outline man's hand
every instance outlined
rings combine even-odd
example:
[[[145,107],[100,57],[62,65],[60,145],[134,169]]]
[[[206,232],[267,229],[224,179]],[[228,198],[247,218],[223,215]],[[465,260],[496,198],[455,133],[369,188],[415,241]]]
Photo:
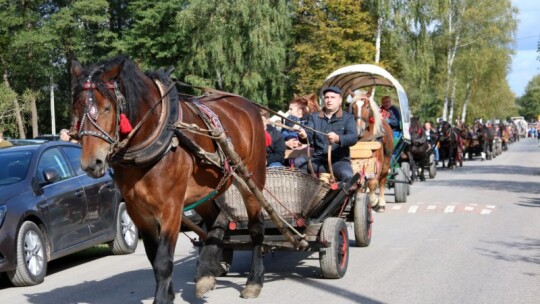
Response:
[[[339,135],[334,132],[330,132],[327,136],[329,143],[332,144],[339,143],[340,138]]]

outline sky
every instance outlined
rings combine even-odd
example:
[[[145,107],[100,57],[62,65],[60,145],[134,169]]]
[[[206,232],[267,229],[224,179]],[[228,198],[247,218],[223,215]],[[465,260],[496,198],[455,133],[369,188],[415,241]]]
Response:
[[[512,59],[511,73],[506,77],[512,90],[517,96],[523,96],[525,88],[528,83],[535,75],[540,74],[540,61],[536,58],[540,55],[537,52],[538,43],[540,39],[540,0],[512,0],[513,6],[517,7],[519,11],[518,16],[518,28],[516,36],[515,54]]]

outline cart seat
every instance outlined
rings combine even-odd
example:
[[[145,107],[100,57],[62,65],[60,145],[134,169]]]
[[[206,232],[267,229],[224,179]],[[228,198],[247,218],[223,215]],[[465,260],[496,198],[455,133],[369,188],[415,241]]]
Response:
[[[364,159],[371,158],[373,155],[373,151],[381,148],[381,143],[377,141],[373,141],[369,142],[359,142],[355,144],[356,145],[350,147],[350,153],[351,159]]]

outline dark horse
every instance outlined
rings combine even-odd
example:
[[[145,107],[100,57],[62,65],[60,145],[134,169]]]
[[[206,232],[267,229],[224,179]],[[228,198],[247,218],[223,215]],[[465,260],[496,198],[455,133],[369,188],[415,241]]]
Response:
[[[381,147],[372,154],[376,157],[379,165],[377,175],[368,181],[370,203],[373,209],[378,212],[384,212],[386,204],[384,193],[386,185],[387,176],[389,172],[392,155],[394,148],[392,130],[380,113],[378,105],[366,95],[358,95],[353,97],[351,105],[352,112],[357,118],[357,125],[359,137],[359,141],[381,141]],[[377,186],[379,190],[378,198],[376,195]]]
[[[481,150],[485,155],[487,160],[491,160],[493,157],[493,149],[494,131],[493,129],[478,121],[474,125],[473,131],[476,135],[478,139]]]
[[[439,142],[440,159],[442,162],[442,167],[455,168],[456,166],[456,159],[458,151],[458,135],[455,131],[451,124],[443,120],[438,127],[439,133],[438,144]],[[445,159],[448,159],[448,163],[445,165]]]
[[[430,153],[428,153],[429,149],[429,144],[424,130],[421,126],[417,117],[412,117],[409,130],[411,137],[411,143],[408,149],[407,155],[410,163],[412,174],[412,179],[415,180],[417,179],[418,166],[420,169],[419,177],[421,181],[425,181],[424,173],[424,169],[428,162]]]
[[[173,258],[184,207],[205,200],[214,193],[221,194],[230,186],[234,169],[227,165],[210,133],[209,120],[222,127],[242,162],[262,189],[265,182],[265,144],[263,124],[257,108],[248,100],[233,94],[212,91],[199,98],[178,93],[174,83],[166,85],[160,72],[143,74],[133,62],[120,56],[85,69],[76,61],[72,62],[71,72],[73,93],[72,116],[72,132],[79,137],[82,148],[81,167],[89,175],[96,178],[107,174],[109,165],[113,170],[114,178],[126,202],[127,210],[141,233],[146,253],[154,271],[156,286],[154,303],[172,303],[175,296],[172,282]],[[210,230],[199,258],[195,279],[197,296],[201,297],[215,286],[215,277],[223,274],[224,270],[220,265],[222,250],[222,238],[228,222],[213,203],[205,203],[197,206],[195,210],[203,217]],[[247,209],[249,231],[253,245],[252,262],[247,284],[240,294],[245,298],[257,297],[262,287],[264,273],[262,257],[262,246],[264,235],[261,207],[252,192],[241,191]],[[197,106],[209,113],[205,120],[201,114],[195,112]],[[190,128],[178,129],[179,124]],[[210,154],[222,156],[212,158]]]

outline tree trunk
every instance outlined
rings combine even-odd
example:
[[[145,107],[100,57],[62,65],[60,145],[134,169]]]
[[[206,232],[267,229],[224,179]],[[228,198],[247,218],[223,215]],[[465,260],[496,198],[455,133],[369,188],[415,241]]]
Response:
[[[32,137],[34,138],[38,136],[39,135],[38,124],[38,115],[36,103],[36,98],[34,97],[32,97],[30,106],[31,108],[31,113],[32,133]]]
[[[456,88],[457,82],[457,77],[454,75],[452,87],[451,98],[450,97],[449,115],[448,120],[451,124],[453,120],[453,118],[455,103]]]
[[[379,17],[377,23],[377,28],[375,45],[376,49],[375,58],[375,63],[379,63],[380,61],[380,48],[382,32],[383,22],[383,18],[381,17]]]
[[[26,138],[25,133],[24,127],[21,114],[19,103],[16,97],[13,101],[14,105],[14,114],[17,122],[19,133],[19,138],[24,139]],[[10,84],[8,78],[8,71],[5,67],[3,76],[4,84],[6,88],[10,89]]]
[[[461,119],[464,123],[466,120],[467,109],[470,98],[471,89],[471,85],[470,84],[471,80],[470,77],[467,81],[466,88],[466,92],[463,106],[461,118]]]

